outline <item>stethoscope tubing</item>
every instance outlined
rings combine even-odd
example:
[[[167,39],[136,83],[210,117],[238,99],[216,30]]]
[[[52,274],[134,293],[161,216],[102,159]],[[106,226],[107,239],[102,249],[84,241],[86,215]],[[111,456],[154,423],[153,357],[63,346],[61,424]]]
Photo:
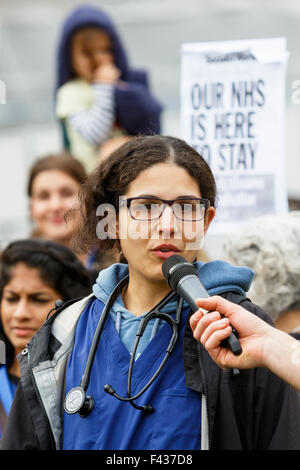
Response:
[[[144,393],[157,378],[167,361],[178,340],[180,323],[183,304],[183,300],[181,297],[177,303],[176,316],[175,321],[169,314],[159,311],[177,294],[172,290],[150,311],[145,315],[141,321],[136,334],[136,339],[130,361],[128,373],[127,388],[127,397],[123,397],[119,396],[111,385],[107,384],[104,388],[105,392],[125,402],[129,402],[136,409],[149,413],[154,411],[152,405],[145,405],[139,406],[133,402]],[[147,324],[153,318],[160,318],[166,321],[172,328],[172,336],[163,359],[160,365],[154,375],[148,382],[135,396],[131,396],[131,387],[132,371],[139,342]],[[92,411],[94,404],[93,398],[85,395],[89,385],[90,377],[95,356],[104,326],[112,306],[123,287],[127,285],[129,281],[129,273],[119,282],[110,295],[99,319],[93,338],[81,381],[80,387],[76,387],[69,392],[65,401],[65,410],[72,414],[78,411],[81,416],[85,417]],[[81,398],[82,405],[72,410],[68,407],[68,396],[72,401],[74,394],[79,393]]]
[[[131,357],[128,373],[127,393],[128,397],[125,401],[135,400],[141,396],[149,387],[154,381],[157,377],[167,361],[177,341],[178,337],[178,331],[175,325],[174,319],[171,323],[168,319],[173,319],[165,313],[165,315],[157,313],[155,313],[147,318],[148,322],[153,317],[157,318],[159,317],[165,320],[170,324],[171,324],[173,328],[173,332],[171,340],[166,351],[166,354],[156,372],[149,382],[140,390],[140,392],[133,397],[131,395],[131,382],[133,365],[135,360],[136,353],[140,338],[141,338],[142,334],[138,336],[137,337]],[[145,326],[147,322],[146,320]]]
[[[105,306],[98,323],[96,328],[92,342],[83,374],[80,385],[85,392],[87,389],[89,384],[92,367],[100,338],[107,318],[110,310],[113,304],[116,299],[116,295],[124,286],[128,284],[129,276],[128,274],[119,282],[111,294]]]

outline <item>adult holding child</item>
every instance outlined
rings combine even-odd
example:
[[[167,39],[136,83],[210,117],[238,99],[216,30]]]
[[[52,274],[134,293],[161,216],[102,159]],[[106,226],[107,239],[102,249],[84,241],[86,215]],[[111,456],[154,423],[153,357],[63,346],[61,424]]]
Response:
[[[126,52],[123,44],[115,26],[107,14],[98,8],[90,6],[79,6],[66,19],[63,24],[58,48],[56,114],[63,126],[66,148],[70,150],[73,156],[79,159],[88,172],[97,166],[100,157],[103,158],[119,145],[134,135],[160,133],[160,116],[162,109],[161,105],[149,90],[148,75],[145,70],[135,70],[130,67]]]

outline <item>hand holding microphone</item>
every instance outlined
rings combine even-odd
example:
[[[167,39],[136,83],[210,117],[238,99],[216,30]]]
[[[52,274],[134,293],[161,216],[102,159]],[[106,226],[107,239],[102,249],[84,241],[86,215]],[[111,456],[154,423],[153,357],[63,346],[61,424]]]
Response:
[[[186,301],[193,311],[194,312],[198,311],[199,307],[195,301],[199,298],[206,298],[211,297],[201,282],[196,268],[182,257],[178,255],[173,255],[165,260],[162,266],[163,273],[171,288]],[[240,343],[237,336],[237,332],[232,328],[232,331],[228,337],[223,340],[224,344],[231,349],[234,355],[240,355],[242,351]]]

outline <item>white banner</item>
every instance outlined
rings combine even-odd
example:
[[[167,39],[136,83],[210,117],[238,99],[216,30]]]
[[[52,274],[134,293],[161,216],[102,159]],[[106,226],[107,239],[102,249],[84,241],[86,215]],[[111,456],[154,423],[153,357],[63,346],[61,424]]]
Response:
[[[285,174],[285,73],[288,54],[284,38],[184,44],[182,47],[181,62],[181,125],[182,137],[205,157],[215,176],[217,183],[217,212],[212,228],[215,233],[225,233],[231,231],[241,222],[252,217],[268,213],[287,211],[287,196]]]

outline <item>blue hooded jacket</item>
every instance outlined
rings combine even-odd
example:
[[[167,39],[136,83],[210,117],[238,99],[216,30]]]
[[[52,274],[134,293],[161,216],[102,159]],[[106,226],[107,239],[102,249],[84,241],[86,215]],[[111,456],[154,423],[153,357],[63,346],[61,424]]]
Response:
[[[253,271],[249,268],[245,266],[234,266],[225,261],[220,260],[216,260],[208,263],[200,262],[195,263],[200,279],[210,295],[215,295],[225,292],[232,291],[237,293],[243,295],[248,291],[254,275]],[[137,328],[140,321],[144,315],[136,316],[129,312],[124,305],[121,295],[119,295],[112,307],[110,313],[122,341],[130,352],[134,342]],[[121,279],[125,277],[128,273],[128,264],[116,263],[101,271],[93,287],[93,294],[105,305],[113,289]],[[137,352],[137,358],[164,322],[157,320],[151,320],[148,324],[140,343]],[[174,312],[176,308],[176,299],[173,299],[161,311],[168,313]],[[188,307],[187,302],[183,303],[184,308]]]
[[[149,90],[147,72],[143,70],[134,70],[130,68],[125,50],[116,29],[111,20],[106,13],[99,9],[91,6],[80,6],[73,11],[66,19],[63,25],[57,51],[57,77],[56,90],[75,77],[72,69],[70,52],[72,35],[79,29],[88,26],[95,26],[104,31],[108,34],[113,44],[115,64],[121,72],[120,79],[128,84],[123,88],[115,86],[115,108],[117,121],[130,135],[147,134],[159,134],[161,129],[160,122],[160,115],[162,110],[162,106],[152,95]]]

